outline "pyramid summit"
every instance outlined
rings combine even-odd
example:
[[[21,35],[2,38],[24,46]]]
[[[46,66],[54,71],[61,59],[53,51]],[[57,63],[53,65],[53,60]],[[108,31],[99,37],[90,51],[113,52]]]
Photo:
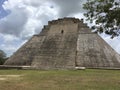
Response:
[[[49,20],[48,25],[45,25],[41,32],[37,35],[35,35],[27,42],[5,62],[5,65],[25,66],[30,66],[35,69],[42,69],[46,70],[53,69],[73,69],[76,67],[96,68],[120,68],[120,58],[119,54],[114,51],[98,34],[94,33],[92,33],[88,26],[78,19],[74,18],[63,18],[61,19],[50,21]]]

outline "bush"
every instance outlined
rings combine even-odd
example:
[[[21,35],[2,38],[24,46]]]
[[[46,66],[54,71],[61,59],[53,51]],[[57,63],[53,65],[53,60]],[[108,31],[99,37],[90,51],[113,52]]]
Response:
[[[3,65],[6,60],[7,60],[6,53],[4,51],[0,50],[0,65]]]

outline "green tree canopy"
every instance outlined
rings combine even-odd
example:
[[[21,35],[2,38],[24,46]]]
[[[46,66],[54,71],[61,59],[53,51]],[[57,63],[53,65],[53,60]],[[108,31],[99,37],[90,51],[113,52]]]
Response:
[[[95,22],[95,25],[91,28],[93,29],[97,30],[96,31],[101,33],[102,32],[106,32],[104,33],[108,34],[112,36],[112,38],[119,35],[120,33],[120,0],[87,0],[87,1],[83,6],[84,9],[88,11],[87,12],[83,14],[88,18],[86,19],[92,23]]]
[[[6,59],[6,55],[4,51],[0,50],[0,65],[4,64],[4,62],[5,62],[7,58]]]

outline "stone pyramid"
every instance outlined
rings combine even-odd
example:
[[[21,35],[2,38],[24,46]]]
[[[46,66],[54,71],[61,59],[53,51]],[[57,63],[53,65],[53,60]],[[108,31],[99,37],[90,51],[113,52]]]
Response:
[[[84,23],[78,19],[74,18],[62,18],[64,19],[60,19],[51,21],[48,22],[48,25],[44,26],[40,34],[36,35],[35,35],[26,43],[16,52],[5,62],[5,65],[30,66],[35,69],[46,69],[44,70],[53,69],[73,69],[76,67],[96,68],[120,68],[120,58],[119,54],[114,51],[100,36],[95,33],[92,33],[90,29],[88,28],[86,24],[82,24]]]

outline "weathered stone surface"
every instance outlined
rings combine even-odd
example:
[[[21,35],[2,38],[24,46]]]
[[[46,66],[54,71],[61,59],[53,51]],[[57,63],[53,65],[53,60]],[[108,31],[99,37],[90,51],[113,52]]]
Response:
[[[5,65],[30,65],[32,68],[37,69],[47,69],[45,70],[52,69],[75,69],[76,67],[97,68],[120,68],[120,55],[117,54],[101,37],[94,33],[92,33],[90,29],[78,19],[72,18],[62,18],[64,19],[60,19],[51,21],[48,22],[48,25],[44,26],[40,34],[36,35],[35,35],[24,45],[14,54],[5,62]]]

